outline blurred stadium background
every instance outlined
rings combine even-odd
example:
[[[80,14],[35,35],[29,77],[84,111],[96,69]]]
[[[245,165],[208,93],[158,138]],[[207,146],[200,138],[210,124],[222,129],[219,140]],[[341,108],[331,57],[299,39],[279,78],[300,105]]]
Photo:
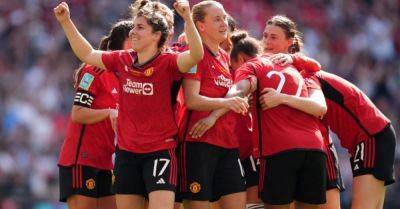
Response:
[[[79,65],[78,61],[72,54],[63,32],[54,18],[52,9],[59,2],[52,0],[0,0],[0,182],[0,209],[46,209],[67,208],[64,204],[58,203],[58,172],[57,163],[59,150],[62,144],[73,96],[72,81],[73,70]],[[290,1],[270,0],[221,0],[226,10],[238,21],[241,28],[248,30],[254,37],[261,37],[265,22],[271,16],[277,14],[285,14],[297,22],[300,29],[304,34],[305,46],[305,53],[317,59],[326,70],[342,76],[360,87],[391,120],[399,134],[400,102],[400,0],[294,0]],[[125,0],[69,0],[73,18],[84,35],[96,47],[102,35],[107,32],[112,23],[127,16],[127,7],[133,1]],[[347,189],[342,195],[342,208],[349,208],[351,196],[351,175],[347,152],[338,146],[340,160]],[[400,208],[400,183],[388,187],[385,208],[390,209]],[[396,175],[400,176],[400,150],[397,148]],[[175,32],[177,36],[182,30],[182,22],[177,17]],[[163,1],[171,6],[173,0]],[[189,1],[193,4],[199,1]]]

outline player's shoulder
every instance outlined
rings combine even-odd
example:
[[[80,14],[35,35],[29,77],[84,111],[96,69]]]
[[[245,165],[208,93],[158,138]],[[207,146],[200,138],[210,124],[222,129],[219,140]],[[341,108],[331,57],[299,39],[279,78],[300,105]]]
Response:
[[[246,62],[246,66],[254,68],[260,68],[265,67],[273,69],[274,67],[273,63],[270,60],[268,56],[265,56],[261,55],[263,56],[258,56],[250,59]]]
[[[91,65],[85,65],[81,70],[79,77],[78,86],[79,89],[82,89],[88,91],[91,87],[93,83],[100,75],[104,73],[105,70],[99,68]]]
[[[161,52],[159,56],[162,58],[167,57],[175,56],[180,53],[179,51],[171,49],[172,48],[169,48],[167,49],[162,52]]]
[[[81,76],[82,74],[82,77],[86,75],[88,76],[97,77],[101,75],[105,72],[105,70],[98,67],[86,64],[82,69]]]
[[[189,49],[188,45],[187,45],[180,43],[176,43],[172,44],[172,46],[167,48],[167,51],[178,52],[183,52],[189,50]]]
[[[320,80],[324,80],[326,82],[330,83],[331,85],[338,86],[344,86],[353,88],[354,84],[353,84],[345,79],[339,76],[332,73],[331,73],[324,71],[320,71],[316,73],[316,75]]]

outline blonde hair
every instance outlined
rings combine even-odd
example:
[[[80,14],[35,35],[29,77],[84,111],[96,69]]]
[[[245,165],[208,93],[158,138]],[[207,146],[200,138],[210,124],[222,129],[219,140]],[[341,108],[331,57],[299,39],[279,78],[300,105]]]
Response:
[[[199,21],[203,22],[206,15],[206,9],[209,7],[214,6],[218,7],[223,8],[223,5],[220,3],[216,1],[212,0],[208,0],[197,3],[193,6],[192,11],[192,17],[195,24],[198,20]]]

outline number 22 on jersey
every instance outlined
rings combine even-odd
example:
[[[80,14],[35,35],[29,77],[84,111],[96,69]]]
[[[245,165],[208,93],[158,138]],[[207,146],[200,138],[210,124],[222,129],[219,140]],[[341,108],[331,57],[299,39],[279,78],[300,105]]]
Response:
[[[266,74],[267,78],[271,78],[270,79],[274,76],[278,76],[279,78],[279,82],[277,88],[276,86],[276,90],[278,93],[282,93],[282,90],[286,82],[286,78],[284,73],[281,71],[277,71],[273,70],[271,71],[270,71]],[[298,80],[298,85],[297,90],[295,96],[300,96],[301,94],[302,88],[304,84],[303,78],[302,78],[300,74],[296,73],[288,72],[285,73],[289,75],[288,76],[296,77]]]

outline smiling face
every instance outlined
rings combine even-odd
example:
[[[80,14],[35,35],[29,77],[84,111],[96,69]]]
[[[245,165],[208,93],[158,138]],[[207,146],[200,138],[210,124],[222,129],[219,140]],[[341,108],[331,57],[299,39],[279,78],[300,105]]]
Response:
[[[216,5],[210,5],[204,9],[205,15],[203,20],[197,22],[198,29],[202,36],[214,40],[219,43],[221,43],[225,40],[227,39],[228,33],[228,28],[227,15],[223,7]]]
[[[139,16],[134,18],[133,23],[133,27],[129,34],[129,37],[131,41],[132,45],[132,49],[138,52],[142,51],[145,48],[149,46],[154,45],[156,48],[160,38],[160,32],[153,32],[153,28],[148,23],[145,17]]]
[[[270,53],[274,54],[279,53],[288,53],[289,46],[290,47],[293,43],[293,39],[287,37],[283,28],[273,25],[267,25],[263,33],[263,38],[262,40],[264,49],[264,53]]]

